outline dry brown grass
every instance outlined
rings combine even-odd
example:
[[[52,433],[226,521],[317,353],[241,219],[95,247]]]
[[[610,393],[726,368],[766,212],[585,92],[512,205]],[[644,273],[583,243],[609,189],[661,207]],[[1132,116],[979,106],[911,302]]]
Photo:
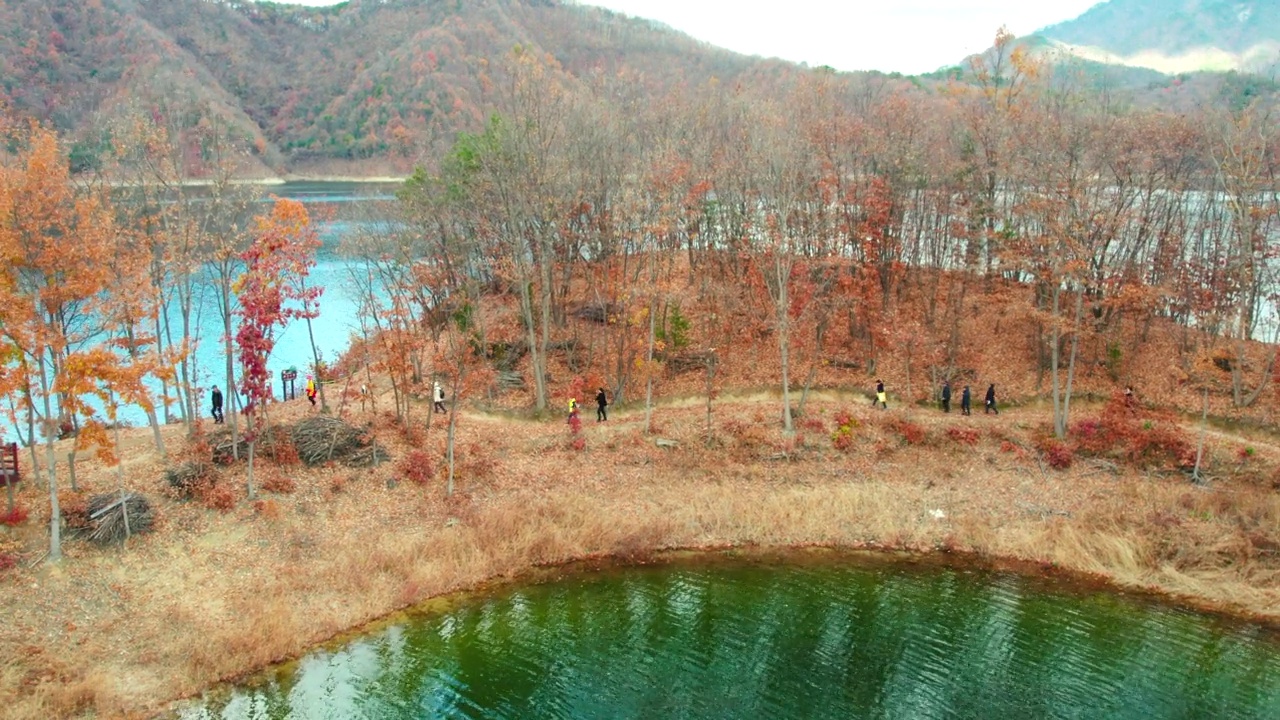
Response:
[[[0,702],[12,718],[150,716],[169,701],[303,652],[313,645],[427,598],[517,576],[532,567],[604,556],[641,559],[664,549],[736,546],[825,546],[959,552],[1010,558],[1105,577],[1127,588],[1152,589],[1273,621],[1280,620],[1280,501],[1269,491],[1244,482],[1200,490],[1179,477],[1113,476],[1078,463],[1069,472],[1042,471],[1034,456],[999,452],[1002,441],[1028,442],[1038,418],[1022,413],[970,419],[914,411],[909,420],[937,442],[911,447],[895,430],[904,418],[851,408],[862,421],[850,452],[835,450],[828,432],[809,432],[797,443],[766,425],[775,407],[755,398],[718,408],[724,444],[705,448],[698,404],[662,409],[663,435],[681,441],[680,450],[659,450],[640,431],[640,414],[619,413],[608,425],[585,424],[586,453],[564,449],[562,421],[530,422],[467,414],[459,424],[469,461],[480,469],[460,475],[459,495],[445,500],[440,479],[426,487],[385,481],[396,472],[394,461],[374,471],[289,469],[297,492],[239,504],[230,514],[216,513],[193,503],[161,501],[162,529],[119,552],[72,543],[62,568],[37,567],[0,576],[0,601],[16,611],[0,632]],[[959,424],[986,431],[972,448],[943,440]],[[162,480],[157,466],[149,477],[139,469],[136,489],[155,495]],[[817,399],[810,417],[828,419],[846,403]],[[239,470],[224,472],[219,484],[243,493]],[[440,425],[428,429],[422,447],[436,448]],[[33,547],[41,538],[38,526],[25,529]],[[382,437],[401,458],[408,447]],[[85,468],[86,486],[100,481],[92,468]]]

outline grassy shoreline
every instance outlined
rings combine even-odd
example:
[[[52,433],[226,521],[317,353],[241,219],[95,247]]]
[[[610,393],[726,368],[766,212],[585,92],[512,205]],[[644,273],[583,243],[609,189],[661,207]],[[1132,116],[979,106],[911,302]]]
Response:
[[[467,413],[461,423],[465,483],[454,498],[443,498],[438,477],[428,486],[388,483],[394,468],[358,472],[340,468],[293,472],[298,491],[217,513],[192,503],[162,503],[163,528],[120,551],[71,544],[63,566],[20,571],[0,582],[0,596],[16,613],[0,636],[0,697],[16,718],[57,716],[150,717],[218,683],[243,678],[428,599],[528,578],[530,572],[576,562],[644,561],[682,549],[825,547],[922,553],[932,561],[1001,563],[1030,572],[1068,572],[1084,582],[1105,581],[1123,592],[1153,593],[1179,604],[1280,627],[1280,565],[1272,554],[1245,548],[1256,527],[1274,527],[1280,506],[1272,492],[1246,486],[1195,489],[1178,477],[1101,473],[1083,464],[1065,471],[1041,472],[1035,459],[1002,452],[995,433],[1014,432],[1008,414],[992,420],[975,448],[947,442],[945,432],[958,418],[915,415],[932,436],[922,447],[891,442],[893,414],[856,410],[864,420],[853,452],[836,452],[823,434],[789,447],[787,460],[772,459],[783,438],[755,429],[768,406],[758,401],[725,402],[719,416],[731,430],[711,449],[698,442],[703,412],[697,406],[664,408],[664,436],[681,442],[679,450],[661,450],[643,433],[636,413],[587,429],[585,454],[570,449],[562,422],[517,422]],[[411,446],[436,448],[439,427],[418,438],[381,437],[399,458]],[[159,480],[139,454],[129,472],[140,489],[155,494]],[[815,417],[837,408],[838,402],[815,405]],[[239,469],[228,471],[227,482],[240,483]],[[111,473],[102,472],[103,486],[114,486]]]

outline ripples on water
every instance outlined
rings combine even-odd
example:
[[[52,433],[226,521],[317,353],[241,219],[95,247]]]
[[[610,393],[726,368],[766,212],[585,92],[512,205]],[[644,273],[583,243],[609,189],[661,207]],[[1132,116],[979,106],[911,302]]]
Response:
[[[181,718],[853,718],[1280,718],[1280,643],[1255,627],[1225,624],[1204,616],[1105,594],[1064,594],[1026,577],[949,570],[921,571],[899,568],[713,566],[620,570],[527,587],[381,630],[335,651],[314,653],[255,687],[238,689],[180,714]]]

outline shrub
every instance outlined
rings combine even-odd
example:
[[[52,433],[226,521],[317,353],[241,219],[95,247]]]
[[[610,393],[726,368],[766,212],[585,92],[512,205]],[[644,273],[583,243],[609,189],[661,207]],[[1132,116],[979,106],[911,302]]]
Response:
[[[254,502],[254,509],[256,515],[265,519],[272,520],[278,519],[281,513],[278,505],[273,499],[262,499]]]
[[[28,512],[20,506],[15,505],[13,511],[0,514],[0,525],[13,526],[19,525],[26,521],[28,517]]]
[[[860,424],[847,409],[840,409],[833,415],[836,428],[831,435],[831,439],[835,448],[841,451],[846,452],[853,448],[854,440],[854,432]]]
[[[821,434],[825,434],[826,428],[824,421],[820,418],[816,417],[805,418],[800,421],[800,427],[805,430]]]
[[[1175,420],[1151,412],[1133,408],[1118,394],[1104,408],[1099,417],[1082,419],[1072,426],[1072,436],[1075,450],[1089,455],[1108,456],[1133,465],[1178,468],[1187,466],[1189,456],[1194,463],[1194,455],[1186,435]]]
[[[769,442],[769,435],[762,424],[748,422],[736,419],[729,419],[724,422],[723,427],[727,434],[733,438],[737,447],[754,449]]]
[[[426,451],[415,449],[406,454],[399,464],[398,471],[405,479],[419,486],[426,486],[434,477],[434,464],[430,456]]]
[[[279,466],[294,466],[300,464],[301,462],[296,445],[287,437],[277,442],[273,443],[272,450],[272,458]]]
[[[901,435],[908,445],[919,445],[924,443],[926,438],[926,433],[923,427],[915,423],[901,419],[897,424],[897,431]]]
[[[947,431],[947,437],[957,444],[972,446],[977,446],[980,436],[978,430],[971,428],[950,427]]]
[[[1237,458],[1242,464],[1254,456],[1255,452],[1253,447],[1249,446],[1238,448],[1237,453]]]
[[[222,512],[228,512],[235,507],[236,500],[231,488],[224,484],[209,483],[204,488],[201,494],[201,502],[204,507]]]
[[[18,563],[18,557],[11,553],[0,553],[0,572],[11,570],[17,567]]]
[[[491,477],[496,470],[496,463],[491,454],[484,449],[479,443],[473,442],[467,446],[461,466],[466,474],[470,477],[479,479]]]
[[[399,426],[399,430],[402,438],[409,446],[420,446],[425,443],[425,433],[423,429],[413,424]]]
[[[1071,447],[1064,442],[1056,439],[1047,439],[1040,444],[1040,448],[1045,457],[1045,460],[1050,467],[1060,470],[1064,470],[1070,467],[1073,461],[1073,453]]]
[[[280,473],[266,473],[261,482],[261,487],[264,491],[279,494],[288,494],[293,493],[296,489],[296,483],[290,476]]]
[[[1098,454],[1107,452],[1115,442],[1111,433],[1099,418],[1086,418],[1075,423],[1071,430],[1071,435],[1076,443],[1077,449],[1087,453]]]
[[[576,451],[581,452],[585,450],[586,444],[585,438],[581,436],[573,437],[571,444],[572,449]]]

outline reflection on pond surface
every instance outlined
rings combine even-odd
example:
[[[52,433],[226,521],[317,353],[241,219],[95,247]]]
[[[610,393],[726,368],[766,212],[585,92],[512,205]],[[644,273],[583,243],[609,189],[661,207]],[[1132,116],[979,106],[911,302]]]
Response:
[[[318,651],[251,687],[234,689],[178,714],[187,718],[1280,718],[1280,643],[1261,629],[1099,592],[1068,592],[1050,581],[1005,574],[881,565],[722,565],[614,570],[500,592],[385,628],[331,651]]]

